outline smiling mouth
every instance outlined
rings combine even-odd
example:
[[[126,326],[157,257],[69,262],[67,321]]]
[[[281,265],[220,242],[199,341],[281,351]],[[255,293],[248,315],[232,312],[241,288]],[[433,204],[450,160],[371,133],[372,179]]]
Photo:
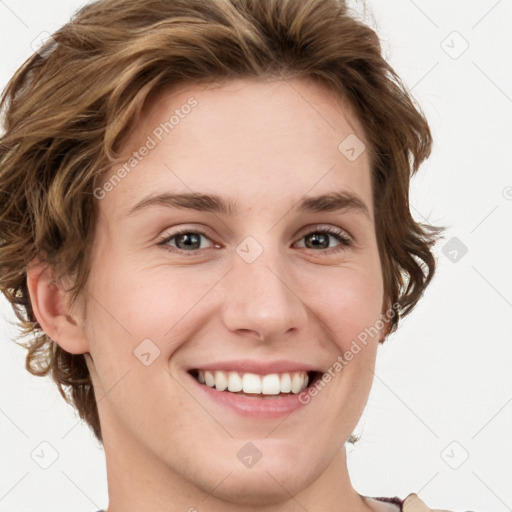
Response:
[[[218,391],[256,398],[271,397],[275,398],[290,395],[298,394],[302,392],[317,381],[321,376],[321,372],[313,371],[308,372],[304,371],[277,373],[262,375],[246,372],[194,369],[188,372],[202,385],[207,386]]]

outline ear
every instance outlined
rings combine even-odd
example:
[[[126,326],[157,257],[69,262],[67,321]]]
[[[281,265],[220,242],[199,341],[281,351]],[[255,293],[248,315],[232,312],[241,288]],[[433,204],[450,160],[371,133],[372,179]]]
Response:
[[[63,288],[62,283],[57,283],[54,276],[54,269],[47,264],[43,263],[39,260],[34,260],[29,266],[27,273],[27,286],[33,312],[43,331],[55,342],[67,352],[74,354],[82,354],[89,351],[89,345],[84,333],[81,319],[77,313],[72,312],[69,306],[68,293]]]

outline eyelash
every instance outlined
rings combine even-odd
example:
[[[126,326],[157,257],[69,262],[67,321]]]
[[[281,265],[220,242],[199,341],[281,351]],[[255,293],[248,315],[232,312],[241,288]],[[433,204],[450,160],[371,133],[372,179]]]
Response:
[[[310,235],[318,233],[331,235],[331,236],[335,237],[340,244],[333,248],[322,249],[320,252],[336,253],[352,246],[354,241],[341,229],[330,227],[316,227],[316,228],[308,232],[301,236],[300,240]],[[175,253],[187,253],[193,256],[205,249],[196,249],[188,251],[174,247],[168,245],[168,242],[184,234],[195,234],[203,236],[213,242],[204,231],[189,229],[185,228],[166,236],[158,241],[157,245],[162,247],[165,250]]]

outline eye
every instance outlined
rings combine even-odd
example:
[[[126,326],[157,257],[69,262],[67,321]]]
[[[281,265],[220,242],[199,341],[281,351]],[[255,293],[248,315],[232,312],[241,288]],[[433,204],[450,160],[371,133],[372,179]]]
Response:
[[[330,243],[330,238],[335,238],[339,243],[339,245],[335,247],[333,252],[339,251],[351,246],[352,244],[352,240],[346,232],[338,228],[327,226],[328,227],[316,226],[314,230],[310,231],[303,236],[300,240],[306,240],[305,247],[314,249],[317,248],[327,250]]]
[[[156,244],[171,252],[185,252],[194,253],[203,249],[217,247],[221,247],[213,242],[204,232],[185,228],[174,233],[168,234]],[[332,252],[336,252],[351,246],[353,243],[349,235],[341,229],[328,226],[316,226],[315,229],[310,231],[302,236],[301,240],[306,240],[304,247],[310,249],[316,249],[325,250],[332,249]],[[331,248],[329,247],[331,238],[338,240],[338,245]],[[210,247],[204,247],[201,242],[203,238],[211,242]]]
[[[210,240],[206,234],[200,231],[194,231],[189,229],[185,229],[166,236],[158,242],[158,245],[163,247],[168,250],[178,250],[188,252],[194,252],[204,248],[201,245],[201,237]],[[175,241],[175,245],[171,242]]]

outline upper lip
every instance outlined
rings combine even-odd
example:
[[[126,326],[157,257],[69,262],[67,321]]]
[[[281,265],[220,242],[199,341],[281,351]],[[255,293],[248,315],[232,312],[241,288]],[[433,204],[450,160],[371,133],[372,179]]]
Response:
[[[243,373],[252,373],[262,375],[277,373],[284,373],[304,371],[307,372],[320,372],[320,369],[309,364],[300,362],[284,360],[267,361],[245,360],[231,360],[229,361],[222,361],[211,363],[199,364],[188,369],[190,371],[194,370],[221,371],[237,371]]]

